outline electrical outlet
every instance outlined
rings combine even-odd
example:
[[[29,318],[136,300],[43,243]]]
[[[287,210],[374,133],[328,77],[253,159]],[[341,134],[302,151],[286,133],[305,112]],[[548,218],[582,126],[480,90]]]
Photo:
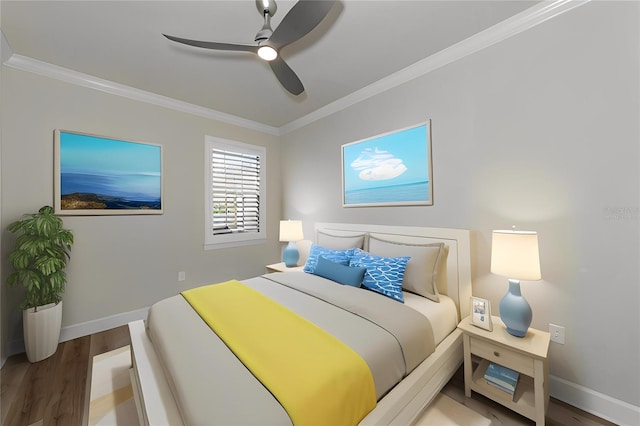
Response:
[[[549,329],[550,337],[551,341],[561,344],[565,344],[565,327],[553,324],[549,324]]]
[[[180,271],[179,273],[178,271],[178,281],[185,281],[186,277],[186,273],[184,271]]]

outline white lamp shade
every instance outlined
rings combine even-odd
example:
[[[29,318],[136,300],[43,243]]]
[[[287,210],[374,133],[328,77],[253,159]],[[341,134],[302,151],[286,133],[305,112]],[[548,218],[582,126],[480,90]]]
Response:
[[[293,220],[288,220],[284,221],[280,221],[279,241],[284,242],[294,242],[299,241],[304,239],[303,233],[302,222]]]
[[[524,231],[494,230],[492,238],[491,267],[491,272],[509,278],[520,280],[541,280],[538,241],[537,233],[532,231]]]

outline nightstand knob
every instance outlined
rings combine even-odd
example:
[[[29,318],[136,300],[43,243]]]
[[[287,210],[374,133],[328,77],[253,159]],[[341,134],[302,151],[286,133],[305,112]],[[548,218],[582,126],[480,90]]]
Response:
[[[493,352],[494,356],[499,357],[500,355],[500,353],[496,351]]]

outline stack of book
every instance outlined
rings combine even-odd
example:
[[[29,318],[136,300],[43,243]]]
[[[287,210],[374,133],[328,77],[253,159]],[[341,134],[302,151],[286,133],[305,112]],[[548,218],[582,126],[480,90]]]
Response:
[[[488,384],[497,388],[507,393],[512,398],[513,398],[518,380],[519,376],[518,372],[494,363],[489,363],[486,371],[484,377]]]

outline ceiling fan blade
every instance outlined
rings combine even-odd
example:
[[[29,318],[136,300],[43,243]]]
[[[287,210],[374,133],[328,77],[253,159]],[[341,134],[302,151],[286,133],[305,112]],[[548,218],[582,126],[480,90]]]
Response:
[[[287,14],[268,40],[277,50],[303,37],[317,26],[326,16],[335,2],[335,0],[299,0]]]
[[[258,46],[223,43],[193,40],[176,37],[164,34],[163,35],[170,40],[180,43],[197,47],[216,50],[239,51],[245,51],[255,53],[257,54]]]
[[[284,88],[285,87],[291,94],[298,95],[304,91],[304,87],[302,83],[295,73],[279,55],[275,60],[269,62],[269,64],[274,73]]]

